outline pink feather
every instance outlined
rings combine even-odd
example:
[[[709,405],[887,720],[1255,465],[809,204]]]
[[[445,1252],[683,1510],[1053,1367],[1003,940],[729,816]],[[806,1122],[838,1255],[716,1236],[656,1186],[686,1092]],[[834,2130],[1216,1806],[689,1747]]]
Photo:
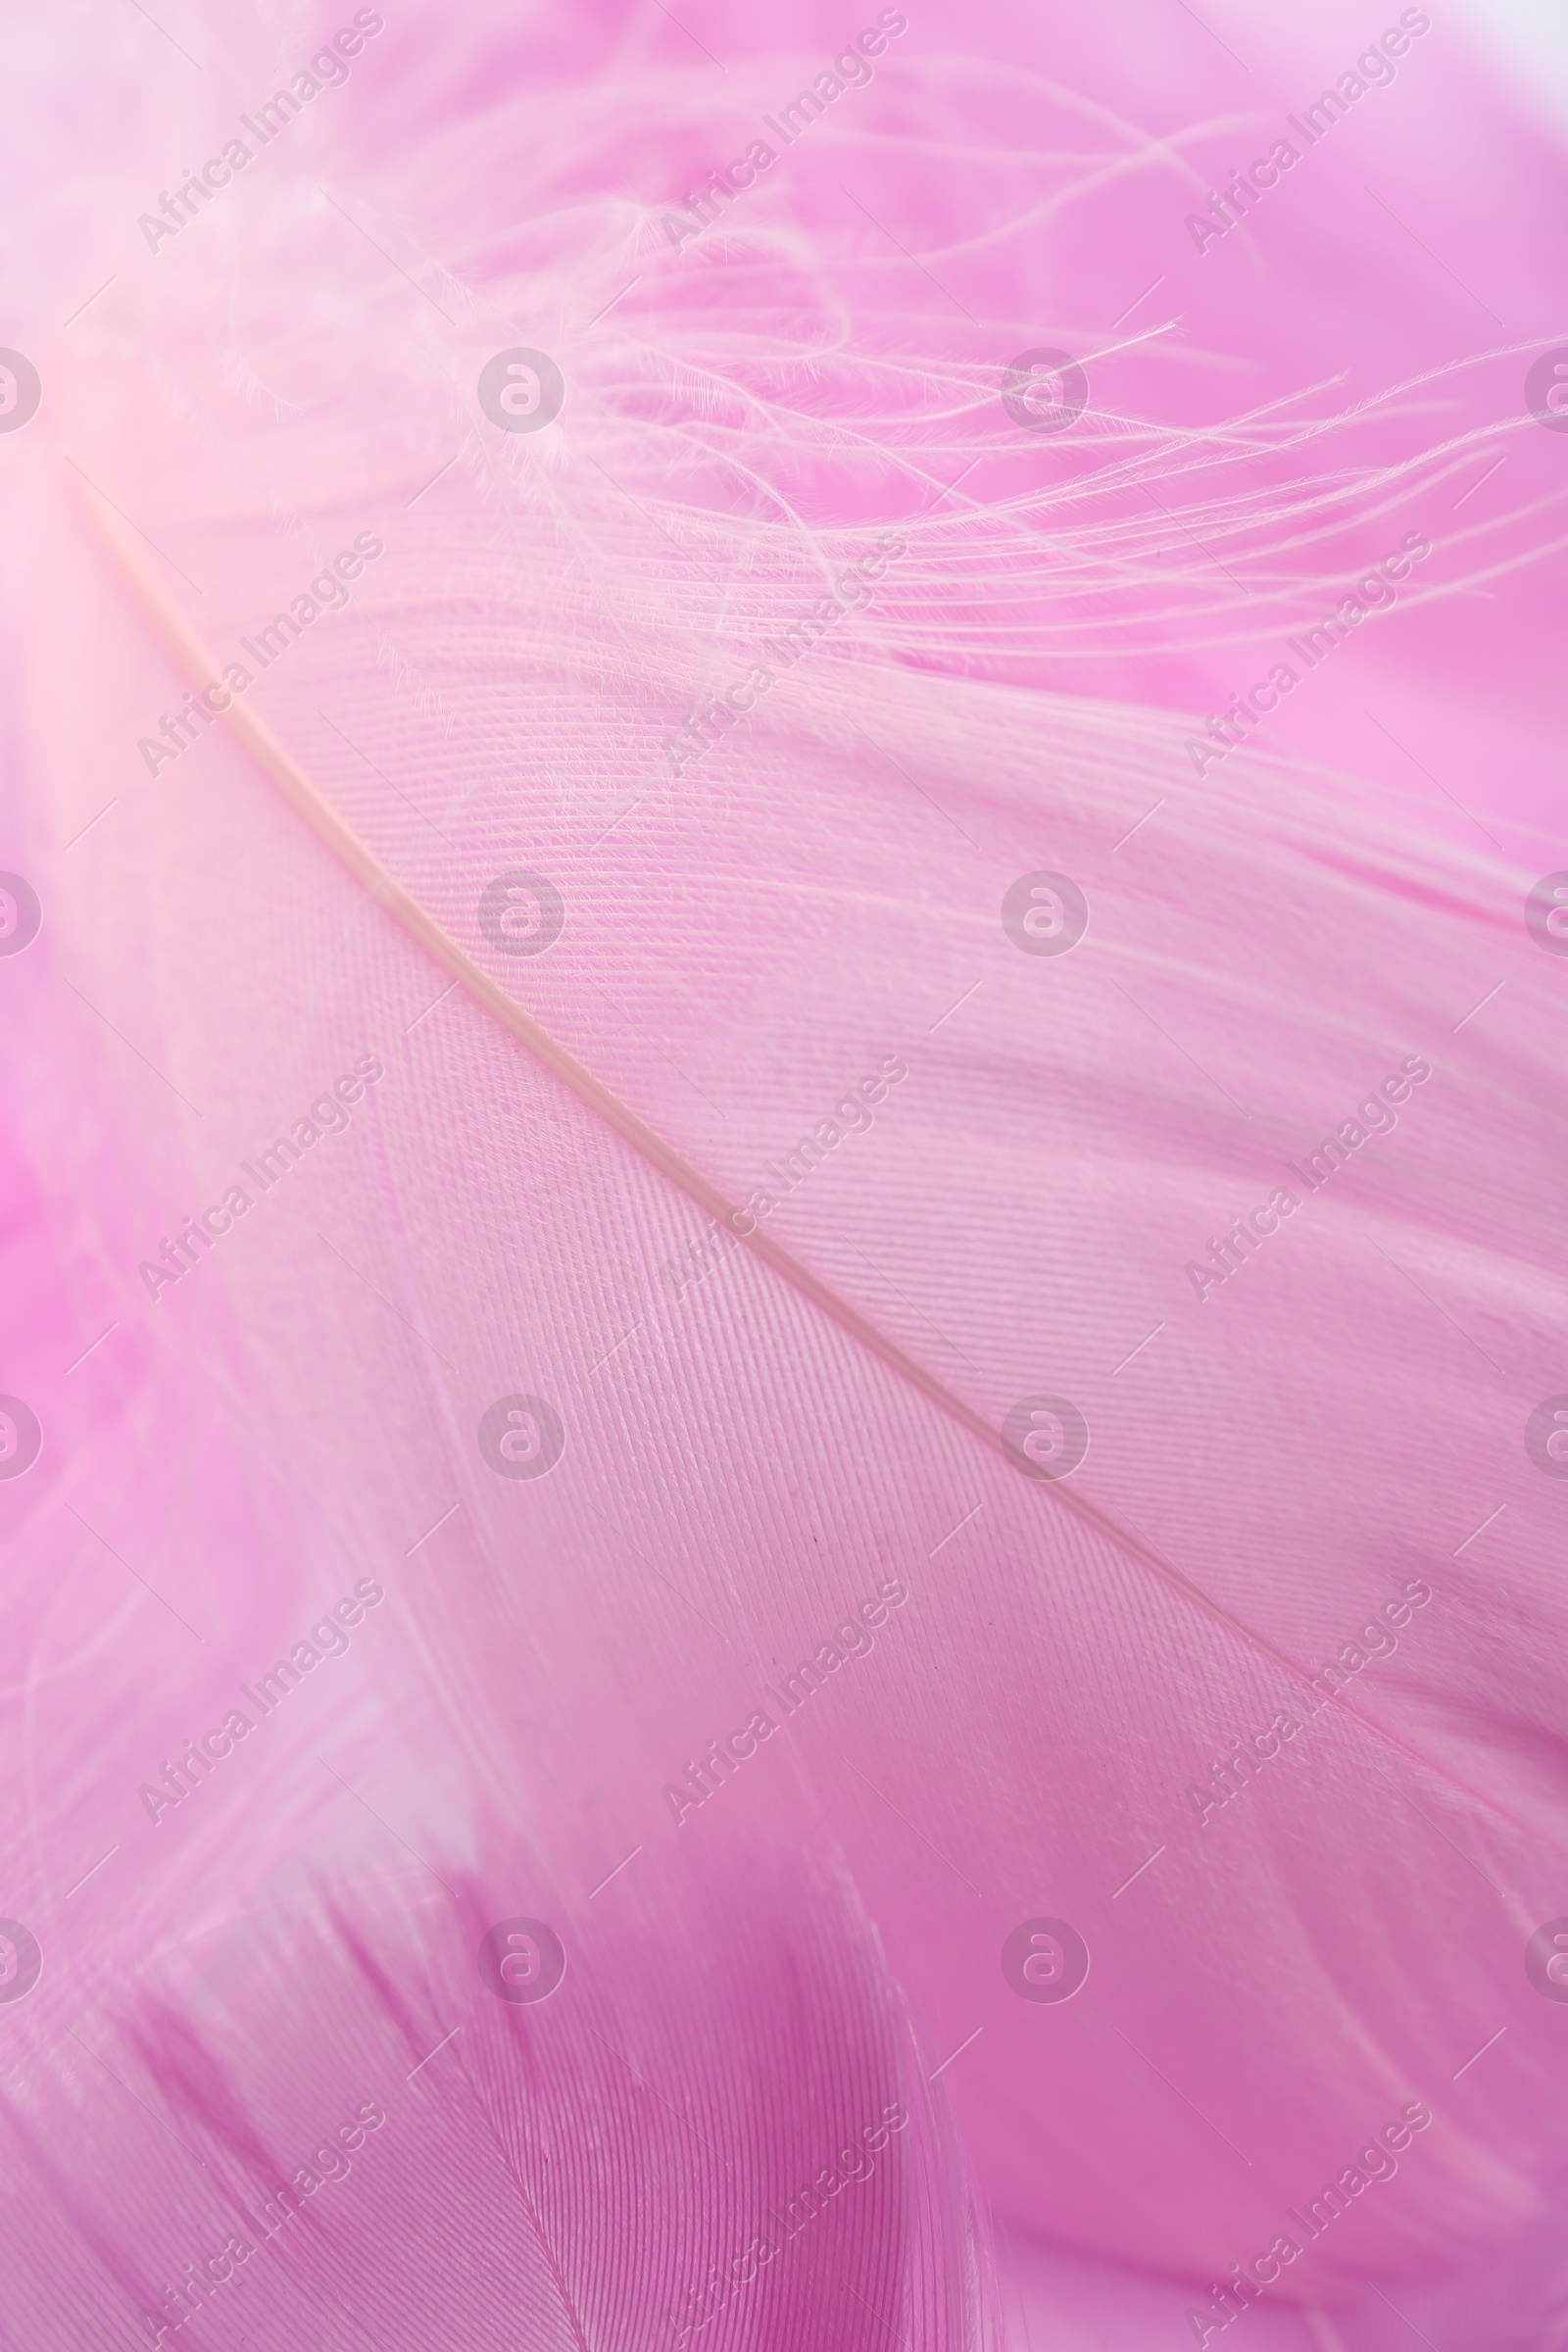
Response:
[[[829,11],[394,14],[263,24],[203,11],[10,35],[17,182],[35,189],[35,234],[9,265],[5,335],[38,367],[39,411],[3,446],[10,795],[0,861],[38,894],[38,935],[4,959],[6,1396],[22,1401],[3,1661],[12,1738],[0,1937],[9,2337],[22,2345],[656,2347],[1094,2346],[1549,2347],[1564,2337],[1559,2005],[1546,1962],[1564,1888],[1554,1400],[1561,1371],[1559,994],[1545,777],[1564,442],[1528,412],[1525,373],[1550,341],[1558,149],[1457,25],[1435,17],[1218,239],[1206,196],[1381,31],[1335,8],[1305,30],[1128,3],[1106,24],[883,12],[880,49]],[[704,206],[696,190],[808,88],[819,104],[748,187]],[[1046,432],[1017,363],[1047,349],[1083,365],[1083,413]],[[172,192],[245,122],[256,152],[182,211]],[[312,79],[263,143],[258,108]]]

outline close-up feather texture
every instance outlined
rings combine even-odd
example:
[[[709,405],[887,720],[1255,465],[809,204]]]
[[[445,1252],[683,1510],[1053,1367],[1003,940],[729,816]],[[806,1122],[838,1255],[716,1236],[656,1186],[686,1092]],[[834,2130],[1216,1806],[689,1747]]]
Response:
[[[74,0],[4,23],[0,413],[1,1690],[0,2343],[29,2352],[200,2343],[218,2352],[1563,2352],[1568,2345],[1564,1109],[1568,861],[1558,776],[1568,441],[1561,35],[1527,9],[949,6],[311,7]]]

